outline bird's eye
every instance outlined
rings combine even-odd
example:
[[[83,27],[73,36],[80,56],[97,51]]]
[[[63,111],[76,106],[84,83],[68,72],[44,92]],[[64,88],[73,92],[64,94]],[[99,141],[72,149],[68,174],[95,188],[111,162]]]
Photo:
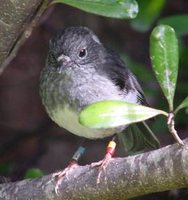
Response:
[[[80,57],[78,58],[83,58],[87,55],[87,51],[84,47],[83,49],[81,49],[78,56]]]

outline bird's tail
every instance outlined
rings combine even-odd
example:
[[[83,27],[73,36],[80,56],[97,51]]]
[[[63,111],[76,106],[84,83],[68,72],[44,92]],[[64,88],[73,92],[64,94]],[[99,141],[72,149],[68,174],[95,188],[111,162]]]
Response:
[[[149,148],[153,148],[155,149],[160,147],[160,145],[159,141],[152,131],[146,123],[147,122],[139,122],[141,123],[132,124],[124,131],[118,134],[118,138],[120,142],[123,146],[125,148],[126,154],[132,154],[135,152],[143,151],[144,149]]]

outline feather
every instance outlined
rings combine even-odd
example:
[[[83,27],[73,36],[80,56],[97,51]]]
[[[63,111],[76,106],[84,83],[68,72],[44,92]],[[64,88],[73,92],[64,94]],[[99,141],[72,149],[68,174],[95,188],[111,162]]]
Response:
[[[141,123],[133,124],[132,124],[126,129],[122,132],[118,134],[118,138],[120,142],[124,148],[126,153],[129,154],[140,151],[145,150],[143,149],[153,148],[155,149],[160,147],[160,143],[159,141],[147,124],[144,122],[139,122]]]

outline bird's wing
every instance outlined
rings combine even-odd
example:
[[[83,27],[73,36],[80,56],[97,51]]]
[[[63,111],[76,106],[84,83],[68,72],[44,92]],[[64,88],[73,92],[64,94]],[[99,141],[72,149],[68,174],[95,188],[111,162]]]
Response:
[[[140,85],[134,75],[127,69],[125,64],[120,58],[118,55],[111,51],[110,54],[112,55],[109,59],[110,63],[109,63],[105,66],[109,68],[108,69],[104,71],[107,72],[108,77],[114,82],[125,95],[126,96],[128,92],[134,91],[135,96],[136,94],[137,103],[148,106],[148,104],[144,95],[144,93]],[[146,123],[147,122],[140,122],[140,123],[129,125],[123,132],[118,134],[118,137],[120,141],[123,145],[127,151],[131,152],[140,151],[146,148],[150,147],[155,148],[159,148],[160,144],[158,140],[152,131]]]
[[[158,139],[156,137],[153,132],[150,128],[145,121],[138,123],[129,125],[127,129],[126,129],[121,133],[118,134],[119,139],[123,145],[124,149],[125,147],[126,152],[135,152],[140,151],[146,148],[159,148],[160,144]],[[134,76],[133,74],[131,77],[131,78],[135,88],[136,88],[137,102],[140,104],[148,106],[148,104],[146,100],[143,92],[138,82]]]

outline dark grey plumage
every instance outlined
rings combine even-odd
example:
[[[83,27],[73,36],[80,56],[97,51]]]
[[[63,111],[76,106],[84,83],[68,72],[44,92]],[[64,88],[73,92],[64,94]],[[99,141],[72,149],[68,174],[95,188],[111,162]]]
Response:
[[[99,130],[89,129],[79,124],[78,119],[80,110],[86,106],[97,101],[106,100],[121,100],[145,105],[147,104],[141,88],[135,77],[126,66],[119,56],[113,51],[105,48],[96,35],[89,29],[85,27],[70,27],[65,29],[50,41],[48,57],[47,58],[46,65],[41,74],[40,83],[40,94],[44,105],[50,117],[60,126],[77,135],[91,139],[107,137],[121,131],[126,128],[125,126],[112,129]]]

